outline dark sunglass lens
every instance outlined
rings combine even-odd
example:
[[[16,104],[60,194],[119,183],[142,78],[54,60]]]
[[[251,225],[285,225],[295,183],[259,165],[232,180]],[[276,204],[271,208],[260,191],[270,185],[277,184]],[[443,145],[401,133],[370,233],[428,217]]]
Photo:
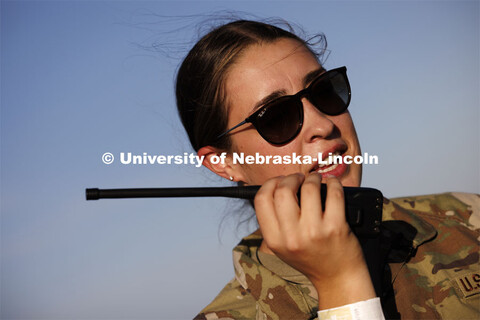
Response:
[[[344,112],[347,108],[350,101],[350,89],[346,75],[338,71],[330,71],[329,73],[322,77],[312,84],[310,92],[310,101],[322,112],[329,115],[338,115]]]
[[[262,136],[264,139],[273,144],[283,144],[292,140],[297,134],[301,127],[303,120],[303,106],[289,96],[284,98],[281,98],[267,105],[258,113],[254,123],[257,130]]]

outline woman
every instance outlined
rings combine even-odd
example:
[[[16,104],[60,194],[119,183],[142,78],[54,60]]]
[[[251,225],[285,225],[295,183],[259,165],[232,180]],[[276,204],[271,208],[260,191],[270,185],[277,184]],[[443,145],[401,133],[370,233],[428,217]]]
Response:
[[[319,62],[319,58],[307,43],[292,33],[271,25],[250,21],[235,21],[211,31],[198,42],[183,61],[178,73],[176,91],[179,112],[194,149],[205,158],[204,165],[219,176],[246,185],[262,185],[254,201],[260,231],[246,238],[234,250],[235,277],[197,319],[231,318],[240,319],[269,318],[292,319],[310,319],[318,316],[322,319],[344,318],[381,319],[383,315],[358,240],[351,231],[346,221],[342,186],[360,186],[362,170],[359,164],[321,164],[320,160],[286,165],[268,164],[240,164],[235,161],[233,154],[290,156],[294,154],[315,157],[321,152],[324,158],[330,153],[343,157],[360,155],[360,147],[352,120],[347,110],[350,100],[350,88],[344,67],[326,71]],[[417,265],[409,270],[404,264],[422,244],[434,238],[437,232],[426,222],[420,221],[400,206],[387,201],[384,207],[384,218],[403,220],[412,225],[417,235],[409,227],[403,232],[393,229],[399,244],[409,244],[406,256],[401,257],[400,245],[392,249],[400,263],[391,267],[397,278],[395,283],[397,307],[402,317],[429,318],[452,316],[453,305],[463,317],[475,316],[475,297],[466,302],[461,299],[461,288],[425,288],[435,294],[427,296],[421,289],[418,297],[409,298],[403,283],[423,279]],[[480,277],[472,264],[478,261],[478,244],[465,247],[461,258],[454,260],[455,267],[463,270],[459,278],[480,285]],[[466,223],[471,213],[464,202],[445,197],[441,199],[422,199],[423,203],[448,203],[449,210],[459,215],[456,224]],[[476,243],[478,227],[455,229],[466,243]],[[323,209],[320,197],[320,183],[327,183],[327,197]],[[442,273],[439,281],[454,281],[450,274]],[[224,162],[214,161],[215,157],[225,152],[227,156]],[[411,269],[418,271],[415,277],[410,273]],[[443,271],[454,267],[439,268]]]

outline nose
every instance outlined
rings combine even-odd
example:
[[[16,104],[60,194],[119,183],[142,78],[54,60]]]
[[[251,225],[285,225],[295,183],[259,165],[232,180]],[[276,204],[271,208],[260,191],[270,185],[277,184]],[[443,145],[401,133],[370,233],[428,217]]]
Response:
[[[304,109],[304,121],[302,131],[302,136],[307,142],[311,142],[317,139],[326,139],[332,136],[335,131],[335,125],[331,118],[320,111],[307,99],[303,97],[302,101]]]

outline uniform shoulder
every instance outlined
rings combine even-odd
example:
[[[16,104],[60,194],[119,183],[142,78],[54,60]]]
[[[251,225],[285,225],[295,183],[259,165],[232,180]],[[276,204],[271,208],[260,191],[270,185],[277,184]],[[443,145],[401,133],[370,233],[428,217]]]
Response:
[[[394,285],[397,306],[403,318],[416,319],[434,318],[439,319],[471,319],[478,318],[479,306],[480,288],[474,280],[478,278],[479,263],[480,215],[479,217],[480,198],[477,194],[461,193],[444,193],[392,199],[384,207],[387,217],[393,220],[405,221],[414,227],[413,232],[414,236],[412,256],[406,263],[391,262],[392,274],[396,274]]]
[[[240,285],[236,279],[233,279],[226,285],[212,302],[207,306],[194,318],[195,320],[228,319],[254,319],[256,314],[256,302],[249,292]]]
[[[395,210],[395,206],[401,207],[403,209],[413,212],[418,215],[442,218],[447,218],[453,220],[457,220],[470,226],[476,228],[480,228],[480,195],[471,193],[448,192],[450,193],[433,194],[427,195],[413,196],[394,198],[386,201],[387,206],[387,211],[391,210]]]

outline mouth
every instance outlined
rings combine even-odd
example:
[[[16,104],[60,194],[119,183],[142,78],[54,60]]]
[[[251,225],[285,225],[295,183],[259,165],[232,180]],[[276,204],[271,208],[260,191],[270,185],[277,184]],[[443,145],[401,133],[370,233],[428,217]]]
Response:
[[[314,167],[310,172],[314,172],[315,171],[319,173],[326,173],[330,172],[334,170],[338,167],[339,163],[335,161],[335,157],[341,156],[342,153],[339,151],[335,151],[334,153],[328,154],[327,153],[326,158],[322,159],[321,163],[317,163]]]
[[[323,178],[330,176],[341,177],[347,170],[349,166],[343,162],[343,156],[347,149],[336,148],[330,152],[322,153],[322,159],[318,159],[318,161],[309,172],[316,172],[322,174]]]

